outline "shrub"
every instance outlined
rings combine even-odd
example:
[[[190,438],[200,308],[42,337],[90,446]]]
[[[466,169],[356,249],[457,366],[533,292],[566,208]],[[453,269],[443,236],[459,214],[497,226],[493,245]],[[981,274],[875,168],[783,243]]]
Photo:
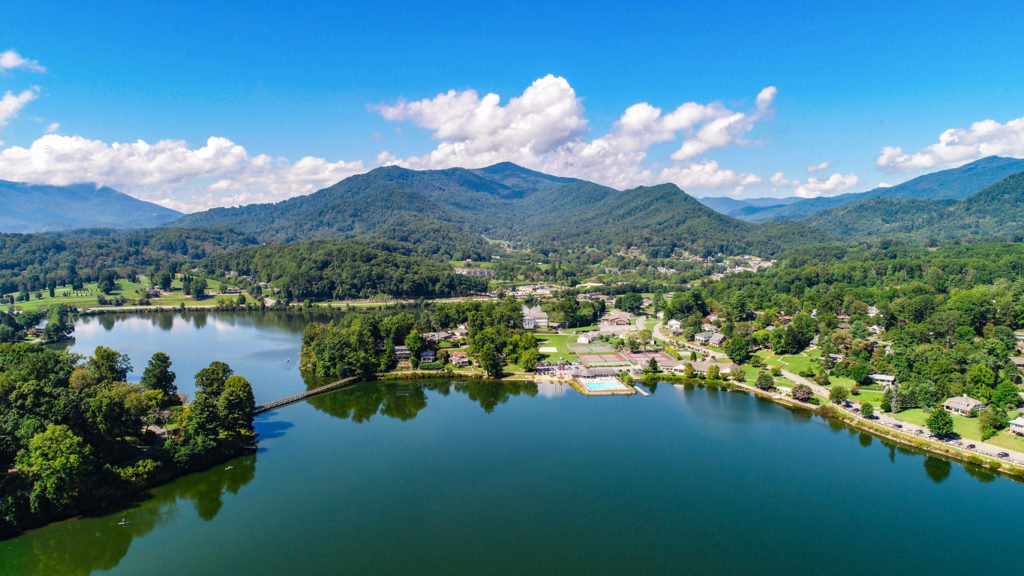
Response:
[[[813,391],[809,386],[802,384],[798,384],[792,388],[792,394],[794,399],[803,402],[807,402],[813,398]]]

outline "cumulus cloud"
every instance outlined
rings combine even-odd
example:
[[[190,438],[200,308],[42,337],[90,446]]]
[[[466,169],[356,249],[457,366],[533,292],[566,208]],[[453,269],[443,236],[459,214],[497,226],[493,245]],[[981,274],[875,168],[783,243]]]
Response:
[[[1003,124],[989,119],[974,123],[968,128],[955,128],[944,131],[939,137],[938,142],[910,154],[897,146],[888,146],[883,148],[876,162],[879,169],[888,172],[911,172],[924,169],[953,167],[991,155],[1024,157],[1024,116]]]
[[[15,117],[24,106],[38,97],[39,87],[34,87],[17,94],[11,91],[7,91],[0,100],[0,130],[4,127],[11,118]]]
[[[361,162],[329,162],[321,158],[305,157],[293,163],[263,155],[250,156],[244,147],[224,138],[210,137],[204,146],[193,148],[181,140],[164,140],[152,143],[142,141],[110,144],[77,136],[50,134],[37,139],[30,147],[10,147],[0,151],[0,179],[60,185],[82,182],[95,182],[171,208],[188,211],[214,207],[273,201],[312,192],[319,188],[365,170]]]
[[[830,163],[826,161],[819,164],[807,167],[807,173],[815,173],[822,172],[830,168]]]
[[[626,109],[608,133],[591,140],[586,139],[588,124],[582,102],[565,78],[548,75],[535,81],[519,96],[502,105],[500,95],[490,93],[482,96],[474,90],[449,91],[427,99],[373,107],[387,120],[408,121],[432,131],[439,145],[427,155],[399,158],[384,150],[378,156],[377,163],[396,164],[412,168],[480,167],[502,161],[511,161],[535,169],[555,174],[580,177],[620,188],[656,182],[655,172],[646,165],[648,150],[655,144],[683,139],[682,147],[670,158],[677,163],[660,171],[657,176],[687,186],[706,188],[732,188],[760,177],[719,168],[717,162],[697,158],[713,148],[747,144],[745,137],[759,121],[772,115],[772,102],[777,92],[774,87],[766,87],[757,96],[754,110],[748,113],[731,111],[719,103],[685,103],[667,113],[646,102],[637,103]]]
[[[834,195],[847,190],[858,184],[861,181],[857,175],[852,173],[844,175],[839,173],[834,173],[826,179],[812,177],[798,186],[795,193],[798,196],[809,198]]]
[[[23,69],[35,72],[45,72],[45,68],[36,61],[24,58],[20,54],[13,50],[0,52],[0,71],[19,69]]]

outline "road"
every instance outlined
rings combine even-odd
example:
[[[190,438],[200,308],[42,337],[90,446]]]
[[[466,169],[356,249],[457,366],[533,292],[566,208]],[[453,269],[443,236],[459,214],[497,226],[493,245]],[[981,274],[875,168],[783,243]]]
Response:
[[[721,359],[727,358],[726,354],[703,347],[693,343],[683,342],[679,341],[670,335],[663,331],[663,322],[658,322],[651,331],[655,338],[672,343],[677,343],[681,346],[684,346],[686,350],[696,351],[710,358]]]

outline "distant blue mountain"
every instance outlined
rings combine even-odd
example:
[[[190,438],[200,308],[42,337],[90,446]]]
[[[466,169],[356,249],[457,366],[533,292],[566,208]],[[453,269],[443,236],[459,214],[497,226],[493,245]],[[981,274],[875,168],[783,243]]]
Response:
[[[765,209],[785,206],[802,200],[802,198],[796,197],[778,198],[766,197],[743,199],[737,199],[725,196],[708,196],[698,199],[702,204],[718,212],[731,216],[742,218],[744,213],[754,213]]]
[[[760,208],[749,205],[729,214],[752,222],[795,220],[803,218],[820,211],[854,204],[866,200],[882,198],[925,200],[962,200],[1012,175],[1024,171],[1024,159],[991,156],[958,167],[927,174],[892,187],[880,187],[866,192],[841,194],[837,196],[803,199],[784,205]]]
[[[107,187],[98,187],[92,184],[77,184],[64,186],[34,185],[0,180],[0,232],[34,233],[84,228],[138,228],[158,226],[180,217],[181,213],[158,205],[140,200]]]

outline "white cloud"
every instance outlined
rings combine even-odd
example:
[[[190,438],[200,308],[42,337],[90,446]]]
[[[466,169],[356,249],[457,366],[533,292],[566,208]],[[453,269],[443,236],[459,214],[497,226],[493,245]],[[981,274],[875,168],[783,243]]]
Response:
[[[57,132],[60,128],[60,123],[54,122],[45,127],[45,132],[48,134],[52,134]]]
[[[502,106],[500,95],[490,93],[481,97],[475,90],[449,91],[433,98],[374,107],[385,119],[396,121],[408,121],[433,131],[433,137],[440,143],[427,155],[399,158],[384,150],[378,155],[377,162],[416,168],[479,167],[503,161],[509,161],[548,173],[585,178],[607,185],[622,188],[656,182],[654,171],[646,164],[648,151],[655,144],[683,138],[682,148],[671,156],[676,165],[661,169],[659,177],[691,187],[722,188],[742,185],[760,177],[719,168],[715,161],[696,161],[697,157],[714,148],[749,144],[744,138],[759,121],[771,115],[776,89],[768,86],[758,94],[754,111],[750,113],[735,112],[718,103],[685,103],[668,113],[644,101],[628,107],[608,133],[591,140],[586,137],[588,124],[581,101],[566,79],[550,75],[537,80],[520,95]]]
[[[795,194],[805,198],[809,198],[834,195],[849,189],[858,184],[860,180],[858,176],[852,173],[844,175],[839,173],[834,173],[826,179],[812,177],[797,187]]]
[[[14,50],[0,51],[0,71],[16,69],[24,69],[36,72],[45,72],[45,68],[40,65],[37,61],[24,58]]]
[[[0,100],[0,130],[4,127],[11,118],[15,117],[24,106],[37,98],[39,90],[37,86],[17,94],[7,91]]]
[[[830,169],[830,163],[826,161],[819,164],[807,167],[807,173],[815,173],[824,171]]]
[[[162,140],[151,144],[144,141],[111,144],[81,137],[50,134],[37,139],[29,148],[10,147],[0,151],[0,179],[62,185],[80,182],[95,182],[171,208],[188,211],[214,207],[273,201],[312,192],[319,188],[365,170],[361,162],[329,162],[319,158],[305,157],[294,163],[264,155],[250,156],[245,148],[225,138],[211,137],[203,147],[191,148],[182,140]]]
[[[1024,116],[1002,124],[990,119],[974,123],[968,129],[958,128],[948,129],[939,136],[939,141],[912,154],[906,153],[900,146],[884,146],[876,162],[879,169],[888,172],[911,172],[924,169],[953,167],[991,155],[1024,157]]]

